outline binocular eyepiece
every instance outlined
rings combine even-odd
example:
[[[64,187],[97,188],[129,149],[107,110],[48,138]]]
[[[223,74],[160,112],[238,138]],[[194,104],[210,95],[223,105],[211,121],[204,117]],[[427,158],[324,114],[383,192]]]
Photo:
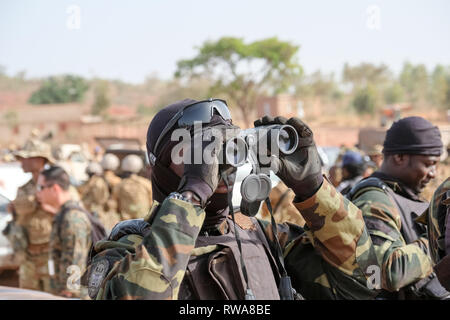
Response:
[[[293,153],[297,148],[299,138],[296,129],[289,125],[279,125],[275,124],[241,130],[237,136],[227,141],[224,145],[224,160],[226,164],[238,167],[245,163],[249,156],[250,152],[259,158],[264,157],[277,156],[281,153],[287,155]]]

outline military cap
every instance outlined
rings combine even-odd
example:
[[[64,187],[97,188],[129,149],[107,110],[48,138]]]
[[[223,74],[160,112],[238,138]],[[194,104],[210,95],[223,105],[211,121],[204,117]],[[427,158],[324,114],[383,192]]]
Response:
[[[440,156],[442,153],[443,145],[439,128],[424,118],[415,116],[413,117],[407,117],[396,121],[386,133],[383,149],[383,154],[408,154],[423,155]]]
[[[372,146],[368,149],[368,150],[366,154],[370,156],[381,155],[382,155],[383,146],[379,144],[377,144]]]
[[[41,157],[46,159],[50,163],[54,163],[56,162],[52,156],[51,149],[50,145],[39,140],[35,139],[27,140],[22,149],[14,152],[13,155],[17,158],[26,158]]]

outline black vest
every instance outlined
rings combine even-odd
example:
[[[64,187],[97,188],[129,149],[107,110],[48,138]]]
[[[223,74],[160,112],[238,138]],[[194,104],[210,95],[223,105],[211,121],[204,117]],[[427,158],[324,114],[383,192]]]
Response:
[[[228,234],[214,236],[202,234],[198,237],[195,245],[196,249],[217,246],[215,250],[197,256],[191,255],[185,276],[182,282],[179,294],[179,300],[191,299],[210,300],[244,300],[246,286],[242,271],[240,256],[235,236],[233,222],[227,218],[228,228]],[[260,225],[255,218],[250,218],[254,226],[250,229],[244,230],[237,226],[241,241],[243,258],[246,266],[249,285],[257,300],[280,300],[277,286],[280,276],[268,242]]]

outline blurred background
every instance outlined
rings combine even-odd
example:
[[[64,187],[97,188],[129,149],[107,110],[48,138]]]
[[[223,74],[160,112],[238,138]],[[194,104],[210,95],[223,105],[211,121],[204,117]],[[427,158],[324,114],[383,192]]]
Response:
[[[437,186],[450,175],[450,165],[447,151],[450,141],[450,2],[446,0],[355,0],[337,1],[263,0],[193,1],[171,0],[160,1],[74,0],[1,0],[0,5],[0,230],[4,229],[12,217],[7,211],[8,202],[16,197],[17,188],[29,180],[31,175],[24,172],[12,154],[32,138],[51,144],[53,156],[69,173],[75,186],[83,188],[88,178],[86,170],[90,162],[99,162],[105,153],[114,153],[121,160],[128,154],[138,154],[147,164],[140,174],[148,177],[148,161],[145,148],[146,131],[153,116],[164,106],[187,97],[199,100],[214,97],[227,100],[235,123],[243,128],[251,127],[255,119],[264,115],[302,118],[313,130],[325,172],[336,187],[340,184],[342,159],[346,152],[358,151],[367,163],[366,176],[377,168],[385,132],[395,120],[407,116],[422,116],[440,127],[445,150],[436,178],[427,187],[423,196],[429,199]],[[0,285],[18,286],[18,263],[12,258],[13,251],[6,238],[0,235]],[[274,176],[271,199],[273,208],[288,207],[292,199]],[[276,221],[304,222],[296,210],[281,209]],[[238,174],[235,190],[251,168],[245,165]],[[233,197],[233,203],[239,206],[240,196],[238,191]],[[260,216],[268,218],[268,213],[263,211]]]
[[[380,1],[349,0],[337,3],[333,1],[242,1],[232,0],[225,2],[200,0],[192,1],[63,1],[19,1],[5,0],[0,3],[0,143],[5,160],[10,151],[21,147],[32,135],[52,144],[55,158],[82,163],[93,159],[108,148],[143,149],[147,127],[153,115],[163,106],[183,98],[203,99],[211,96],[227,99],[236,123],[243,127],[251,126],[254,119],[263,115],[300,116],[310,125],[331,166],[341,149],[357,147],[364,152],[383,141],[385,131],[396,118],[413,115],[422,116],[440,126],[445,146],[449,141],[450,77],[449,2],[444,0],[418,1]],[[443,171],[436,184],[449,174]],[[84,167],[77,176],[82,181]]]

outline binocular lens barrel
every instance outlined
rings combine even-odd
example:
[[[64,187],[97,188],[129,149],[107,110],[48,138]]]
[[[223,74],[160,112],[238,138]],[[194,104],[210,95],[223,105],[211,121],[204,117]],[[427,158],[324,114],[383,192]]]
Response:
[[[268,125],[242,130],[238,136],[227,141],[224,147],[225,163],[237,167],[243,165],[247,159],[250,148],[257,154],[266,154],[278,156],[280,152],[287,155],[292,153],[297,149],[299,137],[294,127],[288,125]]]
[[[229,140],[225,143],[224,149],[225,159],[225,163],[233,166],[238,167],[244,164],[247,159],[248,155],[248,146],[244,139],[240,137],[236,137]]]
[[[292,126],[288,125],[284,125],[279,128],[278,131],[277,140],[276,138],[278,150],[279,149],[283,154],[289,154],[293,153],[296,149],[298,145],[298,135],[296,131]]]

